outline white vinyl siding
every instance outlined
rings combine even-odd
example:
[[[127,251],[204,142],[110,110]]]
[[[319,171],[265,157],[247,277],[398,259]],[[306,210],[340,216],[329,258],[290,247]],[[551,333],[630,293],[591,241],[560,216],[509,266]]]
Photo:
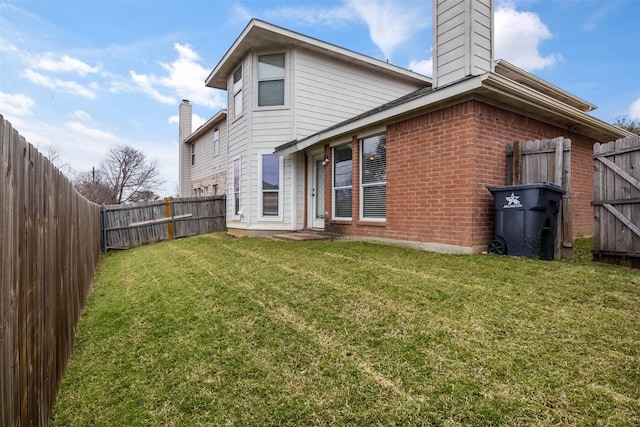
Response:
[[[360,218],[368,220],[386,220],[386,135],[377,135],[361,140],[360,173]]]
[[[201,135],[198,139],[193,142],[195,149],[195,163],[191,168],[191,181],[194,182],[203,180],[210,176],[217,174],[224,173],[227,168],[227,156],[228,150],[226,128],[226,121],[223,121],[213,129],[210,129]]]
[[[493,19],[492,0],[477,0],[473,2],[464,1],[442,2],[434,2],[433,21],[433,38],[435,42],[433,52],[433,72],[434,88],[462,79],[470,75],[480,75],[487,71],[493,71],[492,19]]]
[[[352,156],[352,144],[346,144],[346,145],[335,147],[333,153],[333,186],[332,190],[333,200],[333,217],[337,219],[352,219],[352,196],[353,192],[352,185],[353,171],[352,167],[353,163]]]
[[[316,53],[300,49],[295,51],[295,98],[296,138],[300,139],[347,119],[391,101],[418,89],[421,85],[394,80],[381,73],[357,67],[349,63],[322,56]]]

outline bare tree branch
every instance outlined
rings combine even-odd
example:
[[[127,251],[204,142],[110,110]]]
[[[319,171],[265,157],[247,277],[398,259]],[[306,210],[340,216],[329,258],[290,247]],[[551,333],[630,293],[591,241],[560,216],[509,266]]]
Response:
[[[102,162],[97,175],[94,170],[91,174],[91,180],[88,179],[87,173],[79,175],[76,185],[79,191],[88,198],[96,203],[109,204],[117,204],[150,200],[154,200],[159,197],[154,193],[163,182],[159,175],[157,161],[148,161],[143,152],[128,146],[119,146],[110,150],[107,157]]]

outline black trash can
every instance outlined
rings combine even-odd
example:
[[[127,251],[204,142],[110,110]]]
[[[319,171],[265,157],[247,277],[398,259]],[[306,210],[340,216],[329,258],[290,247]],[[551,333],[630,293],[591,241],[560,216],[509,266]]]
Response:
[[[494,197],[495,217],[495,238],[489,245],[488,249],[489,253],[536,258],[547,260],[553,260],[557,219],[563,194],[567,192],[560,187],[551,183],[539,183],[494,187],[487,187]]]

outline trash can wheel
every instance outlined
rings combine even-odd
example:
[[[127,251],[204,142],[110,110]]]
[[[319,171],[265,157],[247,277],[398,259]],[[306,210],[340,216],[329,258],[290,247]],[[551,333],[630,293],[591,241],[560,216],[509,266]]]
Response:
[[[507,252],[506,242],[502,239],[498,238],[492,241],[491,241],[488,247],[488,252],[492,254],[503,255],[505,255]]]

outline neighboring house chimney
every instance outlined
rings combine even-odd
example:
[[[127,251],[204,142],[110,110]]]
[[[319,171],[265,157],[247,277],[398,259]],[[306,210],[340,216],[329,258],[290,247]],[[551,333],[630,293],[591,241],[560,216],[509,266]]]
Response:
[[[433,87],[437,88],[462,79],[468,76],[474,76],[483,74],[494,69],[494,55],[493,30],[494,14],[493,10],[494,0],[433,0]]]
[[[187,197],[191,195],[191,148],[190,144],[185,144],[184,141],[192,132],[192,107],[188,100],[183,100],[179,107],[179,194],[180,197]]]

